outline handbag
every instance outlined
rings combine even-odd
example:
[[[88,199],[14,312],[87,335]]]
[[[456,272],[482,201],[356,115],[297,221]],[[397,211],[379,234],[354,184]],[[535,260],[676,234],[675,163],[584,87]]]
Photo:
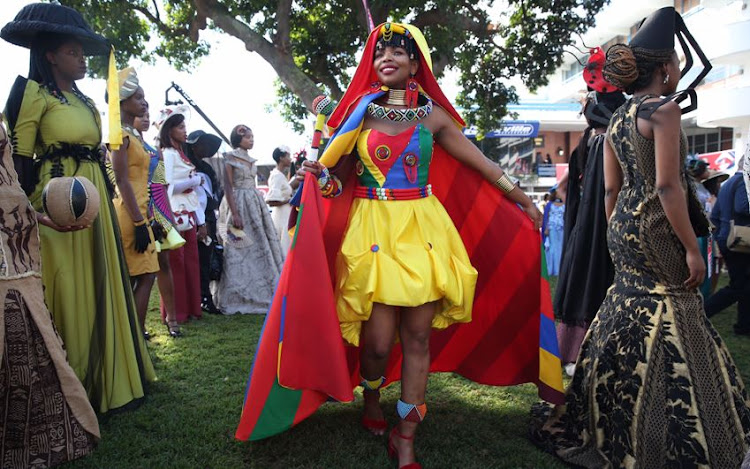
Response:
[[[727,240],[727,248],[732,252],[750,253],[750,227],[746,226],[736,225],[733,219],[730,223],[730,228]]]
[[[224,249],[222,245],[218,243],[214,243],[212,247],[211,256],[209,264],[209,279],[213,281],[220,281],[223,271],[223,251]]]
[[[188,231],[195,226],[194,222],[193,217],[190,216],[190,212],[184,211],[179,212],[174,212],[175,227],[179,232],[183,232]]]

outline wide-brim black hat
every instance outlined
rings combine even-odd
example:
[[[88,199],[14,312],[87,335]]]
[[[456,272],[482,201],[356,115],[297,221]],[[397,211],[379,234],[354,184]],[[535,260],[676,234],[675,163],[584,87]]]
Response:
[[[222,140],[218,136],[204,132],[203,130],[197,130],[190,133],[187,138],[186,141],[187,144],[193,145],[199,142],[199,141],[204,142],[205,147],[207,151],[208,155],[212,155],[216,153],[219,149],[221,145]]]
[[[51,33],[72,36],[81,42],[85,55],[104,55],[109,53],[111,46],[108,40],[102,36],[95,33],[76,10],[62,5],[43,3],[33,3],[22,8],[13,20],[6,24],[0,31],[0,37],[13,44],[28,48],[32,47],[33,43],[40,33]]]

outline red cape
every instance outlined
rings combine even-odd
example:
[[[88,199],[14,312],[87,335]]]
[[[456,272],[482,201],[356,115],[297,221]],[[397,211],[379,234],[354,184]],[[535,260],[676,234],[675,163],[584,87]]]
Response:
[[[539,343],[540,315],[542,308],[540,241],[539,234],[525,214],[471,168],[462,165],[436,145],[430,172],[430,181],[434,193],[445,207],[463,240],[472,264],[479,271],[472,322],[465,324],[455,324],[444,330],[434,330],[431,339],[431,371],[452,371],[479,383],[493,385],[510,385],[528,382],[539,382]],[[353,195],[354,182],[350,182],[338,198],[319,200],[322,207],[322,237],[327,265],[321,265],[319,271],[306,273],[305,278],[322,282],[330,286],[335,285],[335,261],[346,227]],[[298,380],[291,374],[279,377],[284,386],[296,389],[316,389],[324,391],[325,386],[302,379]],[[397,346],[393,350],[386,375],[388,383],[400,379],[401,348]],[[352,388],[359,384],[358,348],[346,346]],[[292,370],[299,366],[310,367],[312,363],[285,363],[286,352],[297,345],[286,339],[279,369]],[[304,312],[294,313],[287,303],[287,329],[294,326],[291,318],[307,316]],[[318,362],[323,374],[329,362],[323,355],[311,360]],[[294,355],[311,357],[314,347],[310,344],[311,348]],[[309,284],[305,290],[318,288]],[[339,391],[328,395],[341,395]]]

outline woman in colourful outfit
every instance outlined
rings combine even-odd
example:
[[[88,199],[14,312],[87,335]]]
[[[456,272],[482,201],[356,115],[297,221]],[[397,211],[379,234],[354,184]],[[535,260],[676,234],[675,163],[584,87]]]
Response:
[[[201,182],[201,178],[196,173],[194,165],[188,159],[184,151],[187,135],[185,119],[187,108],[181,107],[171,107],[161,111],[159,138],[163,157],[170,204],[173,210],[177,229],[186,242],[183,246],[169,251],[169,262],[173,276],[175,316],[178,323],[185,323],[191,318],[200,319],[202,315],[201,308],[200,271],[198,251],[198,233],[201,229],[205,237],[205,228],[200,211],[200,205],[195,189]],[[162,320],[166,320],[166,308],[162,300],[161,309]]]
[[[611,118],[604,153],[606,209],[609,220],[608,243],[615,270],[614,281],[583,342],[572,381],[566,393],[566,404],[556,408],[547,419],[531,431],[536,443],[571,464],[588,468],[628,468],[659,469],[668,467],[723,468],[739,467],[748,448],[750,428],[750,400],[728,350],[706,316],[698,289],[706,272],[696,238],[706,221],[685,174],[686,137],[680,128],[682,112],[678,103],[686,97],[696,98],[692,89],[711,68],[680,16],[672,6],[657,11],[645,20],[628,45],[620,44],[609,48],[603,75],[614,85],[633,95]],[[685,92],[675,93],[681,76],[674,35],[679,35],[683,45],[689,42],[706,66]],[[688,64],[693,64],[689,50],[685,50]],[[695,101],[685,110],[695,110]]]
[[[140,325],[146,339],[151,338],[145,328],[145,321],[148,304],[156,273],[159,269],[154,237],[148,216],[149,194],[149,181],[148,176],[151,159],[145,148],[140,132],[134,127],[135,117],[143,117],[148,109],[143,89],[139,85],[137,74],[131,66],[118,73],[120,88],[120,111],[123,133],[123,141],[121,146],[112,152],[112,163],[119,196],[114,202],[122,235],[124,251],[130,275]]]
[[[150,158],[149,173],[149,189],[148,218],[154,220],[151,224],[156,240],[159,269],[156,276],[161,302],[164,306],[167,331],[171,337],[176,338],[182,335],[179,324],[175,316],[174,289],[168,251],[183,246],[185,242],[174,226],[174,218],[168,196],[168,185],[166,181],[162,154],[142,139],[142,143]],[[143,117],[135,117],[133,127],[140,132],[141,137],[148,131],[151,125],[148,109]]]
[[[378,401],[388,359],[397,336],[403,352],[401,397],[396,408],[401,420],[389,435],[389,452],[402,468],[418,468],[413,443],[417,427],[426,414],[425,392],[430,361],[430,337],[432,328],[444,329],[452,324],[471,321],[477,273],[453,222],[428,183],[434,145],[439,145],[461,163],[497,185],[507,198],[520,205],[539,230],[542,215],[530,199],[494,163],[489,160],[461,133],[462,120],[444,96],[432,74],[428,47],[419,29],[409,25],[386,23],[373,30],[353,81],[328,122],[340,135],[331,141],[319,162],[305,162],[297,177],[308,171],[318,175],[324,197],[338,197],[345,185],[355,185],[348,223],[336,262],[336,307],[344,340],[354,345],[361,345],[360,370],[365,402],[362,424],[374,434],[384,434],[387,425]]]
[[[59,5],[33,4],[23,8],[14,21],[5,26],[0,34],[8,41],[31,49],[31,65],[28,79],[18,78],[11,92],[7,106],[11,134],[15,145],[13,158],[19,178],[35,209],[42,211],[42,190],[52,177],[77,175],[89,178],[101,195],[99,214],[90,228],[73,232],[60,232],[46,226],[39,227],[42,253],[42,276],[46,301],[65,344],[68,360],[76,374],[83,383],[94,408],[102,413],[144,398],[146,382],[156,378],[138,322],[118,227],[103,166],[99,112],[92,101],[79,91],[74,82],[86,74],[85,55],[109,53],[109,46],[104,38],[93,33],[76,11]]]
[[[224,268],[216,293],[216,306],[225,314],[265,314],[268,310],[283,263],[280,243],[267,206],[260,192],[256,189],[257,161],[247,151],[253,148],[254,138],[252,130],[244,125],[238,125],[231,131],[230,140],[234,150],[224,154],[226,166],[224,187],[225,196],[220,205],[219,214],[219,234],[224,246]],[[244,232],[239,238],[232,233],[232,228]]]

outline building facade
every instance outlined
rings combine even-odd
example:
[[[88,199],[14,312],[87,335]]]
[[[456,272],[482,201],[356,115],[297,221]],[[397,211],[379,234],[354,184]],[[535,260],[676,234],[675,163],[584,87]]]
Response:
[[[733,149],[745,149],[750,125],[750,77],[745,71],[750,71],[750,9],[748,0],[674,0],[670,1],[648,0],[614,0],[596,16],[596,25],[587,32],[577,44],[583,51],[577,54],[580,62],[586,63],[588,47],[600,46],[605,50],[614,43],[628,43],[644,17],[662,6],[673,6],[681,13],[688,27],[714,67],[697,88],[699,109],[683,117],[683,128],[688,138],[689,154],[717,161],[716,155],[723,154],[715,168],[733,172],[732,161]],[[551,78],[550,83],[539,95],[553,103],[578,101],[585,89],[582,73],[583,67],[574,57],[565,55],[562,65]],[[696,63],[681,81],[680,90],[692,81],[702,67],[695,56]],[[570,130],[578,130],[572,124]]]

